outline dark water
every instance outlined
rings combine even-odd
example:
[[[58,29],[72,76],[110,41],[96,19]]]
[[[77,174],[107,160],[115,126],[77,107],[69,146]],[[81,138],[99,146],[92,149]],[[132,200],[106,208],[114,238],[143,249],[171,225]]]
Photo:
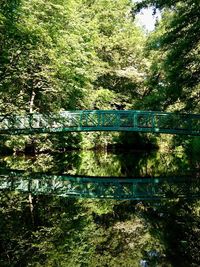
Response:
[[[35,157],[19,156],[9,156],[0,158],[0,187],[1,191],[0,200],[0,266],[107,266],[196,266],[200,266],[200,258],[199,254],[200,246],[200,203],[199,199],[200,161],[199,155],[188,156],[181,151],[163,153],[156,151],[149,153],[142,151],[116,152],[100,151],[78,151],[59,154],[42,154]]]

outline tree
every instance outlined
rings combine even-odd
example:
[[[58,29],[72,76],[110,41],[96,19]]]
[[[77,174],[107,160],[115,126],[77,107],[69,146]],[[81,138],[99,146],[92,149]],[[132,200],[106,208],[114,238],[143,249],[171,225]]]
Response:
[[[199,57],[200,42],[199,38],[200,34],[200,4],[198,0],[180,1],[149,0],[145,1],[141,1],[137,6],[138,9],[151,5],[162,10],[162,21],[158,24],[154,33],[150,36],[147,48],[152,59],[151,73],[148,82],[150,90],[145,102],[145,106],[151,106],[155,109],[183,110],[195,112],[199,112],[200,86],[199,88],[200,74]]]
[[[1,37],[0,44],[0,59],[1,63],[0,70],[0,103],[1,113],[8,114],[8,113],[17,114],[38,112],[43,113],[58,112],[62,110],[89,109],[112,109],[133,108],[136,99],[142,98],[144,92],[143,79],[146,69],[146,62],[143,58],[142,52],[145,36],[135,25],[130,13],[132,6],[130,0],[110,1],[106,0],[96,1],[73,1],[45,0],[13,1],[4,1],[3,8],[0,12],[0,33]],[[28,145],[33,146],[33,140],[25,140]],[[69,143],[67,139],[62,143]],[[51,138],[52,142],[57,138]]]

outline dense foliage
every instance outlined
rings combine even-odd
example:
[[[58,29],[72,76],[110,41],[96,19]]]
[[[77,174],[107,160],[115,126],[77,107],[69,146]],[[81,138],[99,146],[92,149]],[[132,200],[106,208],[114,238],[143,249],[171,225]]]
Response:
[[[139,109],[199,112],[199,71],[199,9],[199,1],[173,1],[149,0],[141,1],[134,5],[130,0],[110,1],[106,0],[94,1],[80,0],[76,1],[42,0],[13,0],[9,1],[3,0],[1,4],[0,15],[0,107],[2,114],[38,112],[44,113],[78,109]],[[123,137],[110,134],[104,135],[98,133],[93,135],[69,135],[65,137],[58,136],[30,138],[12,138],[6,142],[7,138],[1,142],[9,147],[19,150],[27,145],[37,147],[37,151],[55,148],[61,149],[67,146],[73,148],[85,147],[89,148],[110,143],[122,143]],[[154,32],[146,36],[143,32],[135,23],[133,18],[141,8],[151,6],[162,11],[162,18]]]
[[[3,113],[15,112],[19,113],[26,112],[41,112],[58,111],[62,109],[75,109],[94,108],[107,109],[122,105],[126,107],[126,102],[132,105],[132,96],[140,94],[139,90],[141,86],[141,75],[146,62],[142,58],[142,49],[144,38],[141,32],[133,23],[130,12],[131,6],[128,0],[112,1],[72,1],[43,0],[19,1],[4,1],[0,12],[1,56],[0,84],[1,88],[1,109]]]
[[[112,109],[133,108],[136,100],[141,99],[144,93],[143,81],[148,63],[143,56],[143,49],[145,42],[144,34],[134,23],[131,14],[132,5],[129,0],[111,1],[104,0],[98,1],[73,1],[44,0],[20,1],[3,1],[0,11],[0,63],[0,108],[2,114],[40,112],[44,113],[78,109]],[[10,146],[20,148],[20,144],[14,140]],[[99,136],[90,137],[92,143]],[[65,140],[64,144],[73,142],[73,135],[69,142]],[[50,142],[55,146],[55,142],[50,138]],[[26,139],[25,143],[34,143]]]
[[[197,0],[182,1],[182,0],[173,1],[157,0],[145,0],[138,4],[137,8],[153,5],[155,9],[157,8],[162,10],[162,18],[155,31],[151,34],[147,43],[147,50],[152,62],[148,81],[149,89],[149,93],[144,102],[145,107],[161,110],[173,110],[195,112],[200,112],[200,88],[199,86],[200,68],[199,64],[200,60],[199,56],[200,52],[200,19],[200,2]]]
[[[20,114],[37,112],[44,113],[78,109],[139,109],[193,112],[200,113],[200,63],[200,0],[142,0],[135,4],[128,0],[0,0],[0,114]],[[70,267],[87,266],[95,267],[140,266],[146,262],[149,266],[166,266],[195,267],[200,266],[199,250],[200,238],[200,203],[194,199],[186,200],[176,198],[155,202],[73,199],[44,194],[38,195],[22,194],[6,189],[0,195],[0,266]],[[24,152],[29,155],[38,152],[60,151],[59,154],[40,154],[35,157],[6,157],[0,160],[0,167],[26,170],[28,174],[32,172],[44,172],[107,176],[140,176],[185,175],[189,172],[199,178],[199,157],[200,145],[199,138],[172,138],[163,134],[156,139],[149,135],[130,134],[110,134],[106,133],[80,134],[73,133],[66,135],[5,136],[0,136],[0,153]],[[135,23],[134,18],[141,9],[152,5],[154,10],[162,12],[162,18],[152,33],[147,34]],[[120,154],[110,155],[107,150],[110,144],[128,149],[150,147],[149,140],[171,153],[163,155],[158,153],[152,154],[133,152],[129,155]],[[106,153],[99,153],[82,151],[81,155],[67,150],[85,148],[89,149],[103,147]],[[186,155],[183,150],[191,154]]]

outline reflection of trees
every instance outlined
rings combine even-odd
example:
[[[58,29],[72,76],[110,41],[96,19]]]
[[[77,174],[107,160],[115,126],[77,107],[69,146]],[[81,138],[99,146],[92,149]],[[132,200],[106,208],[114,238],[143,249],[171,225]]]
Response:
[[[26,197],[10,193],[6,194],[0,198],[1,205],[4,209],[0,211],[0,235],[1,243],[0,247],[1,261],[0,259],[1,266],[16,266],[17,264],[21,266],[44,266],[59,265],[64,261],[69,266],[75,260],[76,264],[78,260],[77,255],[85,248],[84,244],[85,244],[83,233],[87,236],[88,227],[86,222],[81,215],[82,209],[80,205],[77,205],[76,201],[71,199],[61,199],[50,196],[39,196],[35,199],[33,212],[34,216],[34,225],[31,223],[28,205],[25,198]],[[83,240],[82,248],[79,246]]]
[[[200,229],[200,220],[198,214],[199,205],[199,201],[192,200],[190,201],[177,200],[175,201],[161,201],[158,205],[158,203],[147,205],[144,213],[143,211],[143,216],[150,226],[152,235],[162,240],[165,245],[165,252],[167,256],[170,260],[173,266],[178,266],[182,267],[187,266],[199,266],[200,262],[199,251],[200,237],[199,233]]]
[[[29,205],[27,201],[28,195],[15,192],[9,192],[6,188],[0,196],[0,266],[14,266],[21,264],[36,266],[70,266],[75,267],[79,265],[95,267],[107,266],[116,267],[138,266],[141,259],[147,260],[150,266],[199,266],[199,224],[198,211],[199,203],[194,200],[177,198],[182,189],[186,193],[193,192],[198,193],[199,188],[198,181],[198,172],[194,173],[194,179],[186,183],[156,183],[153,188],[149,183],[143,183],[143,187],[136,183],[134,191],[141,194],[158,192],[167,194],[167,198],[151,202],[147,200],[122,201],[89,199],[71,199],[55,195],[59,192],[61,196],[66,189],[75,189],[81,191],[97,193],[99,189],[98,183],[87,182],[82,188],[76,180],[72,182],[56,179],[59,175],[68,172],[74,174],[117,176],[134,176],[139,175],[148,176],[177,173],[184,174],[192,170],[193,166],[186,156],[182,154],[162,154],[157,152],[149,154],[119,154],[87,152],[80,154],[75,153],[44,155],[40,155],[36,158],[26,158],[8,157],[2,161],[2,165],[26,170],[27,175],[33,172],[45,172],[55,177],[51,180],[47,177],[43,179],[35,179],[33,184],[29,180],[29,189],[38,182],[41,186],[41,192],[33,196],[33,212],[34,220],[31,219]],[[107,188],[105,194],[114,196],[118,189],[109,182],[104,181]],[[126,196],[130,196],[131,184],[127,182],[119,186]],[[18,182],[16,176],[11,186]],[[45,193],[46,184],[49,194]],[[29,176],[21,181],[28,181]]]
[[[36,266],[71,266],[83,265],[94,267],[107,265],[112,267],[119,266],[138,266],[141,259],[147,260],[150,266],[199,266],[199,222],[198,211],[199,203],[195,201],[169,200],[164,200],[157,202],[152,202],[97,200],[78,200],[42,194],[35,196],[33,206],[34,226],[30,217],[30,212],[27,201],[27,196],[10,192],[6,192],[0,196],[0,236],[1,241],[0,246],[0,262],[1,266],[15,266],[23,262],[24,266]]]
[[[35,157],[15,156],[5,157],[0,160],[2,166],[7,166],[12,169],[17,169],[41,172],[52,172],[57,174],[68,173],[89,176],[108,176],[131,177],[139,177],[174,176],[190,175],[192,173],[196,173],[198,167],[199,161],[198,157],[191,157],[181,152],[162,153],[158,151],[156,151],[149,153],[137,151],[126,152],[124,151],[120,152],[88,151],[69,151],[64,153],[40,154]]]
[[[149,177],[160,176],[183,175],[189,174],[193,166],[190,159],[186,154],[182,153],[173,153],[175,152],[167,153],[163,153],[156,151],[150,153],[146,153],[137,151],[133,151],[132,153],[118,154],[118,158],[121,164],[121,169],[124,176],[144,176]]]

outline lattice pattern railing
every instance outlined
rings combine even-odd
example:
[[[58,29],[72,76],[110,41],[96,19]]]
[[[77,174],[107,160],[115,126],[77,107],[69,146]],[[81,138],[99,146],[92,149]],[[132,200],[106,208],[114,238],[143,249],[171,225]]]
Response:
[[[137,199],[141,200],[148,199],[173,198],[181,197],[200,198],[200,179],[187,177],[174,177],[168,178],[164,177],[152,178],[139,178],[133,179],[113,178],[98,178],[63,176],[56,175],[34,174],[30,175],[30,177],[20,172],[11,172],[8,174],[0,174],[0,190],[16,190],[24,192],[30,192],[33,194],[54,194],[60,196],[69,196],[87,198],[102,198],[121,199],[132,200]]]
[[[185,114],[171,113],[147,111],[139,111],[133,110],[121,111],[111,110],[105,111],[99,110],[89,111],[86,110],[82,111],[66,111],[55,114],[28,114],[23,116],[15,115],[0,115],[0,134],[23,134],[46,133],[56,132],[79,131],[128,131],[145,132],[164,133],[177,134],[200,135],[200,114]]]

